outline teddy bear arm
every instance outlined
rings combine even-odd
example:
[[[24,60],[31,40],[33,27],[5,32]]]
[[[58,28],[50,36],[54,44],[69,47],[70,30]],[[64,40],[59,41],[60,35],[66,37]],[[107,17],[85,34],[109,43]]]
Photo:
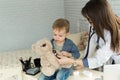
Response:
[[[46,75],[46,76],[50,76],[54,74],[56,70],[57,69],[53,67],[55,66],[47,66],[49,67],[44,67],[41,69],[42,73]]]
[[[48,65],[50,65],[49,61],[44,57],[41,57],[41,66],[44,67]]]
[[[55,68],[59,68],[60,65],[59,64],[57,61],[57,57],[53,54],[49,55],[48,57],[48,55],[46,56],[48,60],[51,65],[55,66]]]
[[[73,65],[71,64],[69,64],[65,65],[65,64],[60,66],[63,68],[69,68]]]

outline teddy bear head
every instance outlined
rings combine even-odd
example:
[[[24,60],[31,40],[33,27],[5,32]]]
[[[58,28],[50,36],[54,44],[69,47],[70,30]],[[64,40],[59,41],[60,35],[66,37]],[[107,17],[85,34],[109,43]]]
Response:
[[[38,41],[34,44],[32,46],[32,50],[41,55],[43,55],[47,52],[52,50],[52,45],[49,39],[45,38],[43,39],[42,39]]]

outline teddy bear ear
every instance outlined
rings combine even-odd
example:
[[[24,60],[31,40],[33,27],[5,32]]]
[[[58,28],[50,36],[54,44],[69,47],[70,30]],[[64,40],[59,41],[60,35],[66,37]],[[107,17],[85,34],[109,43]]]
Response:
[[[42,40],[47,41],[48,41],[50,40],[46,37]]]
[[[32,45],[32,50],[36,51],[35,50],[35,44]]]
[[[47,44],[51,47],[49,48],[52,48],[52,45],[49,39],[46,39]]]

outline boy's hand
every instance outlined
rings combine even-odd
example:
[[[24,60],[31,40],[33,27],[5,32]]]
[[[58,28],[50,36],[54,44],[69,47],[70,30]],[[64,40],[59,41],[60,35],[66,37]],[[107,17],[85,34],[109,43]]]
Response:
[[[64,56],[68,57],[72,57],[73,56],[69,53],[65,51],[61,51],[61,54]]]

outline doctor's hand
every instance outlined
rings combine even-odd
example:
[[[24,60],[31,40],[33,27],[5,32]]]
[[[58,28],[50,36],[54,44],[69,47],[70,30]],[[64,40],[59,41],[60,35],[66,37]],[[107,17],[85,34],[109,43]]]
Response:
[[[59,56],[59,59],[56,60],[62,65],[67,64],[74,64],[72,65],[76,66],[78,66],[76,67],[80,69],[84,67],[82,60],[83,59],[78,59],[74,60],[73,58],[69,58],[64,56]]]
[[[68,52],[64,51],[59,52],[64,56],[68,57],[72,57],[72,54]]]
[[[62,65],[67,64],[73,64],[74,63],[74,59],[66,57],[66,56],[59,55],[58,57],[60,58],[56,60]]]
[[[82,59],[77,59],[77,61],[76,59],[74,63],[77,67],[75,68],[80,68],[80,69],[84,67]]]

